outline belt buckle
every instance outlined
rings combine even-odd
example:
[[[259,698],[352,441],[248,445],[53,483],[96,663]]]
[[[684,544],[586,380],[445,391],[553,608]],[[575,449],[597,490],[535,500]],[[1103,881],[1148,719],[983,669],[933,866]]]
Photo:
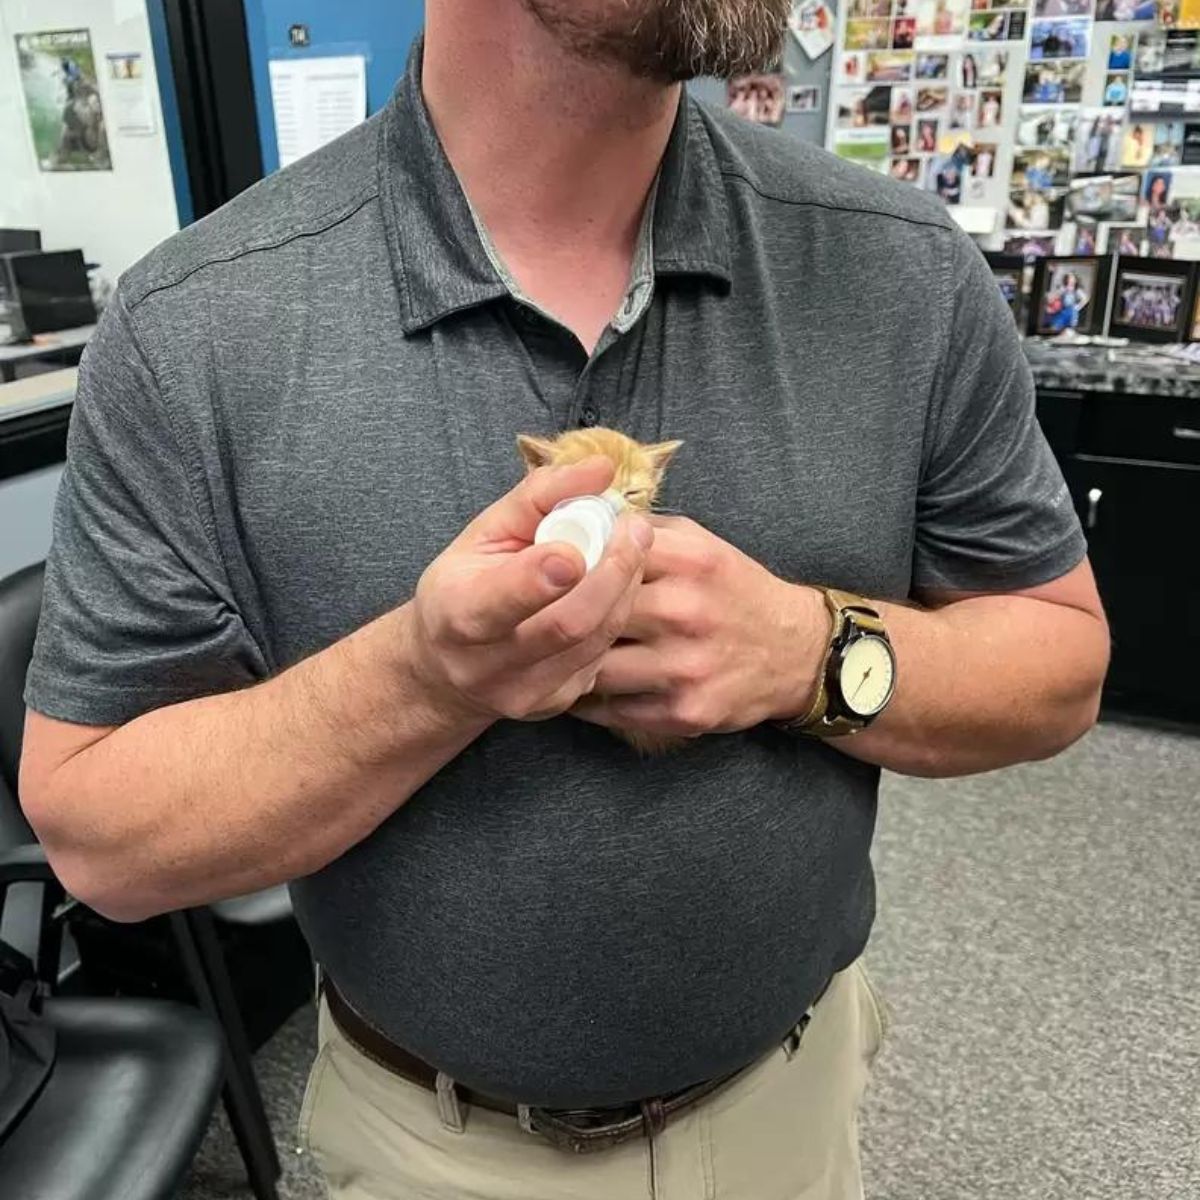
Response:
[[[584,1154],[603,1150],[626,1140],[642,1129],[643,1119],[640,1113],[622,1119],[605,1122],[596,1120],[605,1110],[587,1109],[553,1110],[523,1105],[518,1108],[518,1118],[523,1129],[540,1135],[558,1149],[575,1154]]]

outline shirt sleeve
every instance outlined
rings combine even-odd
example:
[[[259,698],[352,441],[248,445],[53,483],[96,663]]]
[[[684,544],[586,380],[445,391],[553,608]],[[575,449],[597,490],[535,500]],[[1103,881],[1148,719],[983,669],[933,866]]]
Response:
[[[25,694],[27,706],[43,714],[80,724],[118,725],[156,707],[243,686],[265,676],[264,658],[238,614],[209,523],[204,520],[154,374],[138,342],[132,318],[118,292],[84,355],[68,437],[66,466],[57,497],[41,617]]]
[[[965,235],[955,236],[953,305],[949,335],[931,405],[917,499],[912,588],[999,592],[1035,586],[1065,575],[1086,556],[1086,542],[1066,484],[1036,418],[1034,382],[1014,322],[984,257]]]

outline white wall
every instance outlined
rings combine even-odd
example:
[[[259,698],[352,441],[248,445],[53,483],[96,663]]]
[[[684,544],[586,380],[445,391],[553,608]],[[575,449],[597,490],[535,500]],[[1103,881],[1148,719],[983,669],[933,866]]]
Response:
[[[146,11],[145,0],[0,0],[0,226],[41,228],[46,249],[82,247],[88,261],[100,263],[103,275],[112,281],[150,249],[179,228]],[[41,172],[35,157],[21,89],[15,39],[17,33],[89,28],[106,119],[113,170],[102,172]],[[106,53],[142,52],[147,74],[146,84],[159,131],[152,135],[121,135],[114,131]]]

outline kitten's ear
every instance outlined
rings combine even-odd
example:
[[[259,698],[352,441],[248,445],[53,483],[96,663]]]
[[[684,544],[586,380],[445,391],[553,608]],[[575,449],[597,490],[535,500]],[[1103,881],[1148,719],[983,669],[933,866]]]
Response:
[[[641,447],[643,452],[647,458],[652,469],[661,476],[664,472],[675,454],[684,443],[680,440],[673,440]]]
[[[548,464],[553,460],[555,453],[555,448],[552,441],[545,439],[523,434],[517,436],[517,443],[520,454],[529,471],[539,468]]]

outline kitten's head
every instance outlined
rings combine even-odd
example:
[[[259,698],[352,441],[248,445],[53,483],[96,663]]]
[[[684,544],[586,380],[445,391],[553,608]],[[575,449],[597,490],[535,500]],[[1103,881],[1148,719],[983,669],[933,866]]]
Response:
[[[673,441],[643,445],[617,431],[601,427],[568,431],[551,440],[527,435],[517,436],[518,447],[529,471],[542,466],[571,464],[595,455],[601,455],[613,462],[615,470],[612,488],[622,493],[631,508],[645,511],[651,509],[670,461],[683,442]]]

